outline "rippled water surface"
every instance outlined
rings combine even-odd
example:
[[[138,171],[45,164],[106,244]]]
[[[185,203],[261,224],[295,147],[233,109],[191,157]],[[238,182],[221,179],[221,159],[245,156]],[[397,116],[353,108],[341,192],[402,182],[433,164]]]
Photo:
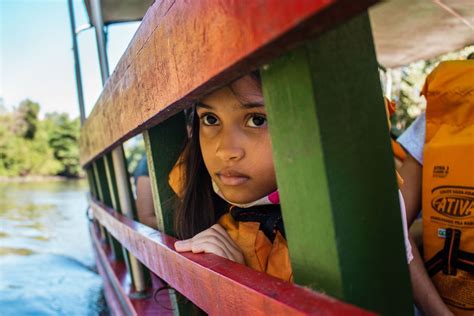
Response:
[[[85,181],[56,181],[52,182],[18,183],[0,183],[0,315],[105,315],[101,278],[95,272],[91,243],[88,233],[87,220],[85,215],[87,204],[86,194],[87,188]]]

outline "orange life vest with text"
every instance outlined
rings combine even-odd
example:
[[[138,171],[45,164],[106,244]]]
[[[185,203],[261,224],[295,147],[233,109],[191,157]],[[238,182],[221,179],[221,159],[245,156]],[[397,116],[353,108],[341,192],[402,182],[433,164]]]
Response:
[[[442,62],[427,78],[422,93],[427,100],[426,119],[426,135],[424,148],[422,201],[423,217],[423,235],[424,257],[427,270],[441,296],[450,309],[457,315],[474,315],[474,310],[474,60]]]

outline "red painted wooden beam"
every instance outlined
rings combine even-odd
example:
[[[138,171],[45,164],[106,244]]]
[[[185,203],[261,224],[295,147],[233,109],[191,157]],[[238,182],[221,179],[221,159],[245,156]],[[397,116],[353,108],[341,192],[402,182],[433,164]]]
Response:
[[[125,315],[119,299],[114,289],[108,279],[108,276],[101,264],[99,257],[96,251],[96,264],[99,274],[102,278],[104,280],[103,285],[103,290],[104,294],[107,304],[108,309],[112,315],[121,316]]]
[[[106,207],[98,201],[92,201],[93,216],[124,246],[147,267],[158,276],[209,314],[221,315],[230,314],[265,315],[375,315],[371,313],[324,295],[288,282],[281,281],[264,273],[255,271],[245,266],[211,254],[177,253],[174,248],[175,239],[128,218]]]
[[[224,84],[269,62],[275,57],[294,47],[303,40],[329,29],[367,9],[379,0],[294,0],[290,1],[272,0],[246,1],[224,0],[219,1],[207,0],[194,1],[176,0],[154,1],[146,14],[141,25],[106,85],[90,116],[84,125],[80,139],[81,163],[85,165],[101,154],[110,150],[117,144],[162,121],[187,106],[197,98]]]
[[[123,261],[117,262],[112,260],[111,250],[105,244],[100,241],[99,232],[90,222],[90,234],[94,248],[99,273],[104,281],[104,293],[111,313],[118,316],[125,315],[173,315],[170,299],[165,290],[154,295],[159,288],[166,285],[160,279],[152,274],[152,286],[148,291],[150,296],[143,298],[136,298],[130,297],[133,291],[130,278],[127,274],[127,270]]]

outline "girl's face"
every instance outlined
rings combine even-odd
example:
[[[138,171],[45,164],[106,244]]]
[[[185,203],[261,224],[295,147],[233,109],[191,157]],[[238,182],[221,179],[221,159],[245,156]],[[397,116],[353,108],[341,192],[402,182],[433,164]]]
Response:
[[[246,76],[232,83],[231,87],[227,86],[218,90],[204,98],[197,107],[197,112],[200,124],[200,145],[205,165],[212,179],[217,185],[224,196],[228,201],[240,204],[252,202],[276,190],[276,181],[269,133],[261,88],[250,76]]]

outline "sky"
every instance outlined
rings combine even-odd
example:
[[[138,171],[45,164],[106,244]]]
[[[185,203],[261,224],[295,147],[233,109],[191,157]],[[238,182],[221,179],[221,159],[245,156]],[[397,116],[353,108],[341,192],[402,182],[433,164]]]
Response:
[[[3,104],[9,110],[27,98],[39,103],[41,107],[41,116],[48,112],[66,112],[72,117],[79,117],[78,100],[76,88],[71,32],[67,0],[0,0],[0,98],[3,98]],[[81,67],[86,113],[90,112],[100,94],[102,86],[96,46],[95,33],[93,28],[78,34],[79,55]],[[109,25],[108,46],[109,67],[111,73],[139,26],[138,22]],[[76,28],[89,22],[85,8],[82,0],[74,0],[74,7],[76,22]]]

